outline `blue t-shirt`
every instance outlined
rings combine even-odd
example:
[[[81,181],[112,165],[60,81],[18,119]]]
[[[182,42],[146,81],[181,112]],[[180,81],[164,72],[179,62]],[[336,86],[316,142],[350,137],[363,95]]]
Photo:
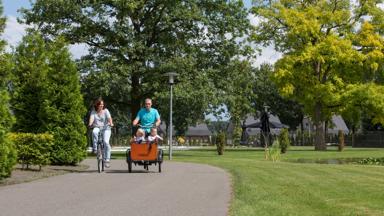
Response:
[[[141,108],[138,113],[136,117],[136,119],[140,121],[140,123],[143,127],[144,130],[148,133],[150,132],[150,128],[153,127],[157,119],[160,119],[160,116],[156,108],[150,108],[149,112],[146,108]]]

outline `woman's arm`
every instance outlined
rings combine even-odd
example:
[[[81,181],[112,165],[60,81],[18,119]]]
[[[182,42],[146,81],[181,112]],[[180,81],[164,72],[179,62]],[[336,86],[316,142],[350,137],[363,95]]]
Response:
[[[108,125],[113,126],[114,126],[113,123],[113,121],[110,113],[108,109],[104,109],[105,114],[108,122]]]
[[[89,127],[91,127],[94,121],[94,117],[92,113],[89,118],[88,128]]]
[[[108,120],[108,124],[111,126],[114,126],[113,123],[112,117],[111,116]]]

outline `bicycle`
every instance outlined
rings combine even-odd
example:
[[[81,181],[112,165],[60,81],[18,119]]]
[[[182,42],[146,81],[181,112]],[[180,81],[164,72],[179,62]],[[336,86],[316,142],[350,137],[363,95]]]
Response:
[[[126,161],[128,165],[128,172],[131,173],[132,171],[132,164],[136,165],[140,165],[144,167],[144,169],[148,171],[150,165],[154,164],[158,166],[158,170],[159,174],[162,171],[163,153],[162,149],[159,148],[157,142],[150,143],[148,142],[144,142],[139,144],[135,142],[131,142],[130,145],[131,148],[126,150]]]
[[[162,149],[159,148],[157,140],[153,142],[146,141],[139,143],[137,143],[133,141],[131,141],[130,146],[131,148],[126,150],[126,161],[128,165],[128,172],[131,173],[132,171],[132,164],[136,165],[140,165],[144,167],[144,169],[148,171],[150,165],[154,164],[158,166],[158,171],[160,172],[162,171],[163,153]],[[139,124],[137,126],[140,128],[152,128],[153,126],[154,125],[146,126],[146,127]]]
[[[105,151],[104,149],[103,132],[112,127],[109,125],[105,125],[107,126],[96,126],[94,127],[99,128],[97,143],[97,150],[96,155],[98,171],[99,173],[104,172],[105,162],[104,156],[105,158],[104,151]]]

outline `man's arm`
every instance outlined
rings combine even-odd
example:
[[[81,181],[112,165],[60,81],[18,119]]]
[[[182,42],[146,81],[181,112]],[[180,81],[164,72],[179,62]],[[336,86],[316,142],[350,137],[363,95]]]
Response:
[[[137,114],[135,119],[133,120],[132,125],[135,126],[139,123],[140,119],[140,112],[142,110],[139,110],[139,112]]]
[[[160,118],[158,118],[155,123],[155,126],[158,127],[160,126],[161,122]]]
[[[135,126],[138,124],[139,120],[138,118],[135,118],[132,123],[134,127]]]
[[[157,110],[156,111],[156,119],[155,126],[158,127],[160,126],[161,122],[160,116]]]

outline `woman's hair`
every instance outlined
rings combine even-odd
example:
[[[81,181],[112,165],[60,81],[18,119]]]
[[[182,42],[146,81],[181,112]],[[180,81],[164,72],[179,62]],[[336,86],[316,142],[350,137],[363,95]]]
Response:
[[[103,105],[104,103],[103,109],[105,109],[106,105],[102,98],[99,98],[95,100],[94,104],[94,108],[96,111],[98,107],[103,101]]]

